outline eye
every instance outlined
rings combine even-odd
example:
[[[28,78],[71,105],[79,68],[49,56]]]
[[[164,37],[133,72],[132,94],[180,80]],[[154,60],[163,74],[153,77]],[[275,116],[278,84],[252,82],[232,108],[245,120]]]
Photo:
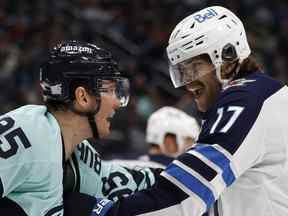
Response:
[[[109,88],[105,89],[105,92],[110,95],[114,95],[116,91],[116,89],[114,88]]]
[[[102,92],[109,95],[114,95],[112,96],[116,95],[117,89],[117,88],[116,84],[112,83],[103,83],[105,84],[101,86],[103,87],[99,89],[100,91],[101,92]]]

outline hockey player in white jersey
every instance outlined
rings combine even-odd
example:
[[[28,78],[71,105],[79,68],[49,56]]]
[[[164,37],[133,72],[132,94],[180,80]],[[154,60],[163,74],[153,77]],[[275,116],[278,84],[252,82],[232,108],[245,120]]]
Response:
[[[93,146],[93,142],[88,140],[80,141],[91,137],[95,139],[107,136],[110,131],[110,121],[118,108],[127,104],[128,100],[128,80],[121,75],[115,62],[109,52],[92,44],[75,41],[67,41],[56,45],[49,54],[49,60],[42,66],[41,75],[41,86],[43,90],[44,101],[46,106],[32,105],[27,105],[2,115],[0,119],[0,215],[42,216],[63,215],[63,183],[66,191],[79,191],[90,195],[114,199],[121,195],[127,195],[135,191],[151,186],[155,182],[154,171],[144,169],[137,171],[101,162],[97,152]],[[78,206],[83,206],[78,198],[73,198],[70,205],[64,205],[69,209],[71,205]],[[72,156],[72,173],[65,162]],[[67,200],[71,200],[68,193]]]
[[[187,114],[183,111],[174,107],[169,106],[165,106],[152,113],[149,117],[147,121],[145,140],[148,147],[148,154],[142,155],[136,160],[113,160],[114,163],[122,164],[126,166],[133,167],[155,167],[165,168],[169,164],[179,155],[183,153],[189,148],[193,146],[198,137],[200,129],[196,119],[191,116]]]
[[[199,216],[206,212],[211,216],[253,216],[257,215],[266,216],[288,216],[288,132],[288,88],[280,82],[271,78],[263,72],[251,55],[243,24],[237,16],[226,8],[215,6],[206,8],[187,17],[179,23],[171,34],[167,50],[170,66],[170,74],[175,87],[185,86],[187,90],[192,92],[198,108],[203,114],[203,126],[196,145],[185,153],[178,157],[161,173],[161,177],[155,187],[135,194],[118,202],[114,203],[103,200],[97,200],[94,211],[91,215],[123,215],[130,216],[134,215],[181,216]]]
[[[176,157],[182,153],[184,153],[186,149],[190,147],[194,144],[198,137],[200,129],[197,122],[193,117],[178,109],[173,107],[166,106],[161,108],[156,111],[148,118],[146,130],[146,142],[149,146],[149,152],[148,157],[153,161],[157,161],[157,156],[163,155],[167,157],[167,162],[168,160]],[[160,159],[159,162],[166,166],[167,164],[164,159],[162,163]]]

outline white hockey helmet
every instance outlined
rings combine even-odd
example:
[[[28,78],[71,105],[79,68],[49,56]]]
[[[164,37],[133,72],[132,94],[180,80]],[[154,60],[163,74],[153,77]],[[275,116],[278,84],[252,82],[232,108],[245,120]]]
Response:
[[[182,63],[194,57],[207,53],[215,67],[218,79],[222,82],[224,81],[221,75],[221,66],[224,61],[237,60],[241,63],[246,58],[250,55],[251,52],[248,44],[244,27],[240,19],[231,11],[221,6],[212,6],[199,11],[187,17],[177,24],[170,36],[169,43],[167,50],[170,66],[169,65],[170,76],[175,88],[183,86],[201,76],[200,74],[193,75],[192,80],[190,74],[190,79],[183,79],[183,70],[179,67],[179,63]]]
[[[175,134],[177,143],[178,151],[175,155],[168,155],[171,156],[176,156],[182,153],[186,150],[186,144],[187,138],[190,139],[196,140],[198,137],[200,129],[196,120],[184,112],[178,109],[171,107],[166,106],[166,107],[161,108],[152,114],[149,118],[147,122],[146,133],[146,143],[151,143],[159,145],[162,152],[167,154],[165,150],[164,139],[167,134]]]

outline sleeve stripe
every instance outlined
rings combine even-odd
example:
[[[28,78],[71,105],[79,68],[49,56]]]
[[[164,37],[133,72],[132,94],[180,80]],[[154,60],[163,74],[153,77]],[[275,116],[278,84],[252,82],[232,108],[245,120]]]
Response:
[[[215,198],[211,189],[204,184],[194,176],[192,175],[188,172],[175,164],[171,163],[166,169],[165,172],[176,179],[187,188],[202,199],[205,203],[207,207],[209,207],[214,203],[215,199]]]
[[[46,216],[51,216],[56,215],[57,212],[57,215],[61,213],[58,212],[63,211],[64,208],[63,205],[58,205],[60,206],[57,206],[49,210],[45,215]]]
[[[204,162],[195,156],[194,155],[185,153],[176,159],[178,160],[198,173],[209,182],[217,175],[217,172],[209,166]]]
[[[231,185],[235,180],[236,179],[234,174],[232,170],[230,165],[231,161],[221,152],[210,145],[203,145],[199,144],[201,145],[196,145],[196,147],[192,150],[190,151],[196,151],[204,156],[218,166],[222,171],[222,176],[227,186]]]

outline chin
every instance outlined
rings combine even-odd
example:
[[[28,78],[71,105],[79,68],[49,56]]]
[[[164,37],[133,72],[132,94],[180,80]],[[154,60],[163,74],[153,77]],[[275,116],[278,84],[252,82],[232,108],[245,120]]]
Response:
[[[197,110],[200,112],[206,112],[206,109],[202,106],[197,103],[196,102]]]
[[[104,138],[108,136],[110,134],[110,130],[108,129],[104,131],[101,131],[99,134],[100,139],[101,138]]]

